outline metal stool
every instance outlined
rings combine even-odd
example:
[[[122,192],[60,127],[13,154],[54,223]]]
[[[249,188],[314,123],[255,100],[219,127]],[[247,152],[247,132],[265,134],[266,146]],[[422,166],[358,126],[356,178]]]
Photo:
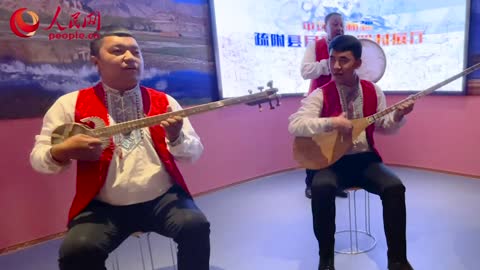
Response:
[[[150,232],[145,233],[141,232],[136,232],[131,235],[132,236],[138,239],[140,251],[142,262],[143,270],[146,270],[146,265],[145,261],[144,256],[142,241],[141,239],[142,235],[146,234],[146,237],[149,257],[151,270],[154,270],[153,256],[152,251],[150,237]],[[172,239],[169,239],[170,250],[174,269],[177,270],[177,266],[175,256],[176,252],[175,251],[174,244]],[[113,255],[114,256],[114,260],[112,260],[112,269],[115,270],[120,270],[120,268],[117,251],[116,253],[115,251]]]
[[[370,194],[365,190],[365,226],[364,230],[359,230],[357,223],[356,192],[362,188],[354,187],[345,190],[348,194],[348,201],[349,223],[349,229],[345,230],[337,231],[334,236],[349,234],[350,242],[350,247],[342,249],[335,247],[335,252],[343,254],[356,254],[368,252],[374,248],[376,244],[376,238],[371,234],[370,219],[370,199],[369,201]],[[352,202],[352,193],[353,195],[353,220],[352,217],[352,212],[351,208]],[[362,237],[364,241],[359,241],[359,236],[363,236]],[[351,227],[353,222],[354,228]]]

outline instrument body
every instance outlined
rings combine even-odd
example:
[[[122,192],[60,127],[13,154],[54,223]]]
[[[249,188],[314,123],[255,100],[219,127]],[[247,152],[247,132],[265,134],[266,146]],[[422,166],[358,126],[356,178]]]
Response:
[[[91,128],[85,125],[77,123],[68,123],[55,128],[52,133],[51,140],[52,145],[58,144],[62,142],[68,138],[78,134],[84,134],[90,136],[95,137],[95,134]]]
[[[80,134],[87,135],[93,137],[99,137],[95,129],[103,128],[107,125],[101,118],[97,117],[90,117],[80,120],[84,123],[92,122],[94,125],[94,129],[85,124],[79,123],[67,123],[57,127],[53,131],[51,137],[51,144],[53,145],[61,143],[70,137]],[[107,139],[102,139],[102,147],[105,148],[109,145],[109,141],[107,137]]]
[[[95,128],[92,128],[84,124],[78,123],[69,123],[56,127],[52,133],[51,138],[51,144],[53,145],[61,143],[67,139],[71,137],[76,135],[81,134],[87,135],[93,137],[99,137],[95,131]],[[108,138],[102,138],[102,148],[105,149],[110,143]]]
[[[334,163],[341,158],[344,154],[350,150],[353,145],[353,142],[357,139],[361,132],[369,126],[369,122],[368,118],[351,119],[353,128],[351,134],[344,134],[336,130],[317,134],[312,137],[294,137],[293,149],[294,159],[303,167],[309,169],[319,169],[324,168]]]

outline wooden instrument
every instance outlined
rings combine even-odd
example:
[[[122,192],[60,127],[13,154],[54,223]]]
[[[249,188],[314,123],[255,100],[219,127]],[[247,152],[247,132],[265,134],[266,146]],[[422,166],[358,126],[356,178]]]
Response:
[[[396,110],[402,104],[410,100],[415,100],[420,98],[433,92],[439,88],[447,84],[480,68],[480,62],[451,77],[429,88],[408,97],[385,109],[370,116],[351,120],[353,127],[351,135],[345,135],[335,130],[328,132],[324,132],[317,134],[312,137],[295,137],[293,145],[293,155],[295,160],[303,167],[309,169],[321,169],[329,166],[341,158],[346,152],[350,150],[355,140],[367,127],[386,115]]]
[[[103,149],[109,146],[111,137],[117,134],[126,133],[130,132],[136,129],[157,125],[168,118],[177,116],[186,117],[191,115],[218,109],[231,105],[243,103],[252,106],[258,105],[261,111],[261,103],[268,102],[271,110],[275,108],[271,100],[276,99],[276,107],[280,105],[278,96],[277,95],[278,89],[272,87],[271,80],[267,85],[270,87],[258,93],[208,103],[181,110],[143,118],[124,122],[109,126],[107,126],[101,118],[95,117],[90,117],[86,119],[82,119],[83,123],[94,122],[94,129],[88,126],[80,123],[69,123],[59,126],[52,132],[51,139],[51,144],[53,145],[61,143],[68,138],[78,134],[84,134],[101,139]]]

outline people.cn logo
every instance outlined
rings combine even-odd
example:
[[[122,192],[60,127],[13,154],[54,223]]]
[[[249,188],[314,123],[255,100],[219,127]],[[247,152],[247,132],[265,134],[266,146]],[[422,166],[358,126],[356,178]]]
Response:
[[[13,33],[18,36],[23,38],[27,38],[33,36],[38,28],[40,24],[38,15],[35,12],[27,10],[27,8],[20,8],[13,13],[10,19],[10,26]],[[23,15],[24,13],[28,14],[32,20],[32,24],[26,23],[23,19]]]

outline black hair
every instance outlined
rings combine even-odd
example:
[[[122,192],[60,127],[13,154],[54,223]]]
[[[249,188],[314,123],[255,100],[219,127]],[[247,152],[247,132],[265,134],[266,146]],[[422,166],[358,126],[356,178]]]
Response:
[[[324,19],[325,26],[326,24],[327,26],[329,19],[333,16],[340,16],[342,19],[343,21],[343,17],[342,14],[341,14],[337,12],[330,12],[332,13],[327,14]]]
[[[362,45],[360,41],[355,37],[350,35],[340,35],[331,40],[328,46],[329,46],[329,52],[332,50],[339,52],[351,51],[355,58],[356,59],[360,59],[362,54]]]
[[[113,25],[109,25],[104,27],[95,33],[96,38],[91,41],[90,44],[90,55],[93,56],[98,56],[102,41],[104,37],[110,36],[129,37],[133,37],[133,34],[126,28],[122,26]]]

